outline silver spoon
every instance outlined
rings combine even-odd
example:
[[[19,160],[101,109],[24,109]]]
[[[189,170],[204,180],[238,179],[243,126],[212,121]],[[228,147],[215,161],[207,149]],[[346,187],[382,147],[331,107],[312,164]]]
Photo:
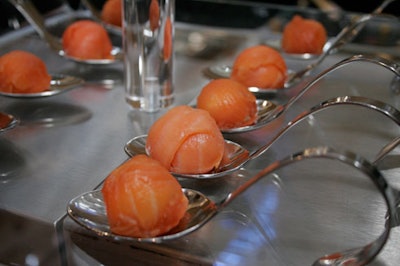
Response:
[[[305,77],[311,74],[312,70],[318,66],[324,61],[326,57],[345,44],[349,42],[357,36],[359,32],[365,24],[365,23],[373,18],[378,16],[378,14],[372,13],[373,14],[364,15],[358,18],[350,24],[344,28],[342,30],[333,40],[325,44],[323,53],[320,55],[316,61],[308,65],[304,68],[298,71],[294,72],[288,72],[287,78],[284,84],[283,88],[287,88],[291,87],[301,81]],[[210,66],[206,71],[206,75],[207,75],[213,78],[229,78],[232,71],[232,67],[227,65],[218,65],[214,66]],[[278,89],[265,88],[249,87],[249,91],[256,93],[262,93],[269,94],[278,92],[282,88]],[[383,1],[386,5],[394,0]]]
[[[359,61],[363,61],[375,64],[384,67],[389,70],[396,74],[396,77],[400,78],[400,70],[399,66],[395,63],[386,59],[378,57],[373,56],[361,55],[356,55],[345,59],[328,68],[320,73],[316,76],[297,93],[296,95],[289,99],[287,103],[283,105],[274,105],[271,101],[265,100],[262,102],[258,102],[258,115],[260,116],[254,124],[247,126],[229,129],[224,129],[222,133],[241,133],[251,131],[262,127],[276,119],[292,106],[295,102],[311,88],[317,82],[328,74],[350,63]],[[394,92],[394,85],[392,84],[390,89]]]
[[[4,92],[0,91],[0,95],[8,97],[17,98],[37,98],[53,96],[67,91],[77,87],[84,84],[84,80],[80,78],[72,76],[66,75],[56,74],[58,75],[51,75],[52,79],[51,78],[50,86],[48,89],[41,92],[33,93],[20,93]]]
[[[223,161],[224,162],[211,172],[202,174],[187,174],[171,173],[178,177],[197,179],[209,179],[224,176],[237,170],[251,160],[257,158],[265,152],[281,137],[295,125],[304,119],[315,113],[333,106],[342,105],[352,105],[365,107],[383,114],[393,120],[396,124],[400,125],[400,111],[388,104],[375,100],[363,97],[351,96],[346,96],[342,97],[337,97],[323,102],[302,113],[292,120],[284,127],[267,143],[263,145],[256,150],[251,152],[238,144],[230,141],[226,141],[227,159]],[[143,135],[142,136],[138,136],[128,141],[124,148],[125,152],[130,156],[134,156],[138,154],[146,154],[145,144],[147,136]]]
[[[389,186],[389,185],[374,165],[365,160],[356,154],[348,152],[338,152],[330,148],[324,147],[318,147],[316,148],[306,149],[301,152],[293,154],[281,160],[276,161],[265,168],[246,182],[227,195],[222,201],[215,202],[203,194],[197,191],[185,188],[181,189],[190,202],[184,219],[182,219],[180,224],[165,235],[149,238],[134,238],[113,234],[110,229],[108,222],[103,198],[100,190],[85,193],[73,199],[68,203],[67,210],[69,216],[79,224],[101,236],[110,238],[115,241],[127,241],[151,243],[160,243],[182,237],[199,229],[241,194],[260,180],[279,169],[296,162],[313,159],[325,159],[336,160],[355,168],[367,176],[376,187],[383,197],[388,208],[388,212],[385,221],[385,230],[376,240],[362,247],[349,250],[342,252],[324,256],[316,260],[313,265],[327,266],[330,265],[342,265],[346,262],[352,262],[352,265],[364,265],[373,259],[380,251],[386,242],[388,238],[391,228],[399,225],[398,208],[400,200],[400,192]]]
[[[13,116],[13,115],[1,112],[0,113],[0,133],[7,131],[15,127],[19,124],[20,120]]]
[[[30,0],[9,0],[19,11],[25,18],[34,28],[41,38],[46,41],[50,48],[56,52],[57,54],[70,60],[74,61],[78,63],[92,65],[105,65],[123,61],[123,54],[120,47],[113,47],[111,54],[114,58],[112,59],[82,59],[73,57],[68,55],[63,49],[62,44],[59,39],[59,38],[50,33],[46,28],[42,17]]]

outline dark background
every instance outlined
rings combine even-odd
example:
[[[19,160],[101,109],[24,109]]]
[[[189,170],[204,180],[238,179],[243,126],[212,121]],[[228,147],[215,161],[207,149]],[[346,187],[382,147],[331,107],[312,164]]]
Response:
[[[297,5],[297,1],[283,0],[242,0],[243,5],[232,5],[226,4],[234,1],[226,1],[225,4],[220,1],[182,0],[176,0],[176,20],[183,22],[195,22],[199,24],[218,26],[223,26],[251,28],[257,27],[266,22],[266,16],[275,15],[268,12],[263,12],[263,3],[274,4],[289,6]],[[24,22],[23,16],[6,0],[0,0],[0,34],[18,27],[18,24]],[[370,0],[361,2],[357,1],[339,0],[333,1],[345,11],[355,12],[368,13],[375,9],[381,2],[381,0]],[[79,0],[31,0],[43,15],[59,7],[65,2],[74,9],[83,8]],[[400,10],[400,0],[392,3],[385,9],[385,13],[399,16]],[[250,3],[260,3],[260,8],[256,9],[247,5]],[[105,0],[91,0],[100,7]],[[309,7],[316,8],[311,3]]]

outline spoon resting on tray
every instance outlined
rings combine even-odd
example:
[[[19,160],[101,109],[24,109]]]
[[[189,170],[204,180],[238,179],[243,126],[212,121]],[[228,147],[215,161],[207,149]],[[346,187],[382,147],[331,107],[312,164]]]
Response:
[[[306,67],[295,72],[291,71],[288,72],[283,88],[266,88],[250,87],[248,88],[252,93],[268,94],[275,93],[279,90],[284,88],[288,88],[298,83],[305,77],[311,74],[313,70],[323,62],[327,56],[331,54],[345,44],[351,42],[358,34],[364,26],[366,22],[378,16],[384,16],[377,13],[373,13],[358,17],[358,18],[347,26],[343,28],[341,32],[332,40],[326,43],[324,47],[323,52],[316,60],[316,61],[306,66]],[[215,65],[208,68],[205,73],[209,76],[213,78],[229,78],[231,74],[232,70],[232,66],[222,65]],[[383,3],[391,2],[395,0],[388,0]],[[381,8],[376,10],[382,10]]]
[[[113,64],[117,62],[122,62],[123,58],[123,53],[120,47],[113,47],[110,55],[114,57],[110,59],[83,59],[70,56],[65,52],[59,38],[50,33],[46,28],[42,17],[30,0],[9,0],[14,6],[25,18],[34,28],[39,35],[49,46],[53,50],[59,55],[65,58],[78,63],[90,65],[104,65]]]
[[[346,262],[352,262],[352,265],[364,265],[374,258],[380,251],[388,239],[389,234],[392,228],[399,225],[399,221],[395,218],[399,213],[398,207],[400,200],[400,192],[389,186],[385,179],[375,167],[375,166],[356,154],[348,152],[339,152],[327,147],[318,147],[306,149],[298,153],[293,154],[269,165],[231,192],[219,202],[215,202],[203,194],[195,190],[183,188],[183,192],[188,199],[189,203],[185,216],[177,226],[168,233],[162,236],[147,238],[135,238],[118,235],[112,233],[108,224],[106,211],[102,195],[100,190],[85,193],[73,199],[68,203],[67,210],[69,216],[80,225],[94,232],[100,236],[112,239],[114,241],[124,241],[154,243],[163,243],[169,240],[180,238],[197,230],[204,225],[241,194],[262,179],[272,173],[286,166],[306,160],[317,159],[326,159],[338,161],[344,164],[354,168],[366,176],[383,198],[387,207],[387,214],[382,223],[386,224],[383,233],[375,240],[362,247],[352,249],[323,256],[315,261],[313,265],[342,265]]]
[[[222,130],[223,133],[241,133],[250,131],[255,130],[264,126],[276,119],[289,109],[294,103],[320,80],[328,74],[348,64],[361,61],[378,65],[383,67],[391,71],[396,75],[394,79],[398,78],[396,85],[399,86],[400,74],[400,70],[399,66],[395,63],[389,60],[382,58],[374,56],[362,55],[356,55],[345,59],[335,64],[321,72],[310,81],[295,95],[288,100],[288,102],[282,105],[275,105],[272,101],[268,100],[257,100],[257,120],[254,124],[247,126]],[[392,92],[396,93],[394,86],[392,81],[391,88]]]
[[[351,96],[346,96],[342,97],[337,97],[323,102],[302,113],[292,120],[284,127],[268,142],[252,152],[249,151],[237,143],[231,141],[225,140],[225,154],[223,162],[209,173],[197,174],[189,174],[171,173],[177,177],[196,179],[211,179],[227,175],[237,170],[243,166],[249,161],[258,157],[268,150],[274,143],[294,126],[311,115],[334,106],[345,105],[351,105],[364,107],[379,112],[388,117],[398,125],[400,125],[400,111],[388,104],[375,100],[363,97]],[[141,135],[129,140],[124,147],[125,152],[131,157],[140,154],[147,154],[145,146],[146,144],[146,135]]]
[[[52,74],[51,77],[50,85],[48,89],[40,92],[30,93],[22,93],[4,92],[0,91],[0,95],[2,96],[14,98],[37,98],[53,96],[59,94],[60,94],[84,84],[84,80],[80,78],[72,76],[60,74]]]

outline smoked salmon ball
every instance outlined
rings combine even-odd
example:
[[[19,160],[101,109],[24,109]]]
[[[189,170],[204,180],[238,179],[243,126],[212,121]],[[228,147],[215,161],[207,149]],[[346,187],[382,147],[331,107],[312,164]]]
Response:
[[[93,21],[87,20],[81,20],[73,23],[67,27],[63,34],[62,39],[62,43],[65,53],[69,56],[81,59],[112,59],[113,57],[111,54],[112,48],[112,44],[107,32],[102,25]]]
[[[305,19],[298,15],[295,15],[292,19],[285,27],[283,32],[282,39],[282,50],[288,53],[302,53],[321,54],[324,46],[327,40],[327,33],[323,25],[319,22],[315,20],[311,19]]]
[[[121,27],[122,25],[122,0],[107,0],[103,6],[101,13],[101,18],[103,21],[113,25]]]
[[[172,172],[183,174],[198,174],[207,173],[218,167],[224,155],[225,142],[221,132],[215,121],[207,111],[183,105],[174,107],[162,116],[153,124],[149,130],[146,143],[146,150],[148,155],[157,160],[165,167]]]
[[[157,161],[144,155],[138,155],[130,159],[111,172],[106,179],[102,190],[107,216],[111,231],[116,234],[126,236],[140,238],[145,238],[158,236],[166,233],[176,226],[185,215],[188,205],[188,200],[182,191],[182,188],[175,178]]]
[[[249,91],[247,87],[231,79],[216,79],[211,81],[203,87],[197,99],[197,108],[207,110],[215,120],[220,129],[228,129],[246,126],[253,124],[257,118],[257,110],[256,97]]]
[[[287,67],[283,58],[279,52],[272,48],[262,45],[257,45],[244,49],[236,58],[233,65],[231,76],[232,79],[248,87],[257,87],[261,89],[269,89],[273,88],[276,89],[283,88],[287,73]]]
[[[33,54],[25,51],[16,50],[8,53],[0,57],[0,90],[9,93],[38,93],[46,90],[50,88],[51,77],[48,73],[45,63],[40,58]]]

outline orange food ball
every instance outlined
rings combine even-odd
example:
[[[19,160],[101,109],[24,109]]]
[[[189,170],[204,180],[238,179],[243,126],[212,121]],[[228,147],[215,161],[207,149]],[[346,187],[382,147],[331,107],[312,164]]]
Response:
[[[151,127],[148,133],[146,144],[146,150],[149,156],[161,162],[162,165],[172,172],[183,174],[196,174],[207,173],[219,166],[224,154],[225,141],[215,121],[207,111],[182,105],[183,106],[177,106],[171,109],[157,120]]]
[[[4,114],[0,112],[0,129],[4,129],[4,128],[8,127],[12,120],[9,115],[5,114]]]
[[[35,93],[44,91],[50,88],[51,77],[48,73],[45,63],[38,57],[28,52],[16,50],[0,56],[0,90],[9,93]]]
[[[107,32],[103,27],[103,26],[95,22],[88,20],[81,20],[70,24],[64,32],[62,38],[62,43],[65,53],[69,56],[82,59],[112,59],[113,57],[111,54],[112,48],[112,44]]]
[[[283,32],[282,41],[282,49],[287,53],[304,53],[321,54],[324,46],[327,40],[327,33],[323,25],[319,22],[315,20],[311,19],[305,19],[298,15],[295,15],[292,19],[285,27]]]
[[[159,162],[144,155],[138,155],[127,161],[111,172],[105,181],[102,192],[106,208],[107,216],[111,231],[116,234],[132,237],[154,237],[164,234],[176,226],[184,216],[186,212],[188,204],[188,200],[184,194],[180,185],[177,181]]]
[[[242,51],[236,58],[232,68],[231,79],[232,79],[248,87],[257,87],[261,89],[277,88],[283,88],[287,73],[287,67],[283,58],[279,52],[274,49],[267,46],[257,45],[248,48]]]
[[[103,6],[101,13],[101,18],[104,22],[117,26],[121,27],[122,25],[122,0],[107,0]]]
[[[159,28],[160,20],[160,7],[158,1],[159,0],[151,0],[150,6],[149,9],[149,13],[150,29],[153,31],[157,30]]]
[[[220,129],[227,129],[251,125],[257,120],[257,110],[256,97],[242,84],[230,79],[217,79],[212,81],[203,87],[197,99],[197,107],[208,111],[215,120]]]

